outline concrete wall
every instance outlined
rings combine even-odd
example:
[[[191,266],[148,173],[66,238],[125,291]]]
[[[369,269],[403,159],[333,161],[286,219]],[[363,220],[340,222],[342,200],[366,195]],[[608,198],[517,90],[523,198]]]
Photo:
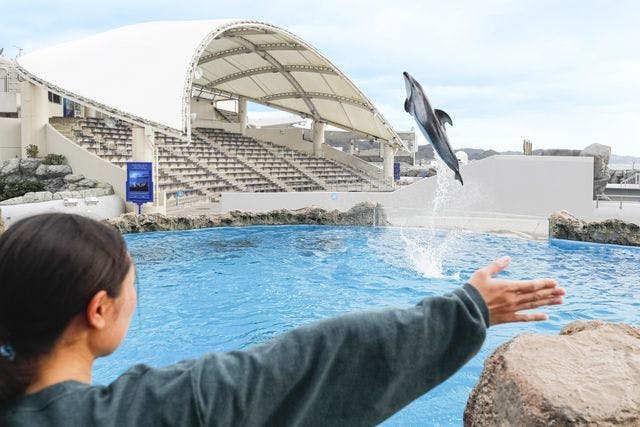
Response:
[[[293,192],[271,193],[256,193],[243,192],[239,193],[223,193],[219,203],[219,211],[224,212],[236,210],[259,212],[265,212],[280,209],[289,209],[293,210],[313,206],[325,209],[346,211],[358,203],[370,201],[383,202],[386,194],[377,192],[370,193],[360,192]]]
[[[0,109],[0,113],[16,113],[18,110],[18,94],[11,92],[2,92],[2,88],[0,87]],[[0,80],[0,85],[1,87],[2,83]]]
[[[192,98],[190,105],[190,110],[192,114],[195,113],[196,115],[196,120],[193,124],[193,127],[213,127],[214,123],[215,116],[214,111],[214,107],[209,100],[203,99],[197,101]]]
[[[332,209],[346,210],[358,203],[366,201],[383,204],[392,225],[415,226],[435,225],[443,229],[447,223],[466,229],[493,231],[513,231],[526,233],[538,237],[546,235],[546,220],[551,213],[560,210],[567,210],[580,217],[591,217],[595,208],[592,201],[592,158],[519,156],[495,156],[468,164],[461,171],[466,183],[463,187],[451,179],[446,181],[450,187],[439,206],[435,206],[438,177],[424,179],[394,192],[349,193],[224,193],[217,210],[224,212],[237,209],[251,211],[266,211],[283,208],[294,209],[310,206]]]
[[[87,204],[84,199],[79,200],[76,206],[64,206],[63,200],[57,200],[45,202],[2,206],[0,209],[0,214],[6,226],[10,226],[17,221],[24,218],[38,214],[55,212],[72,213],[90,217],[99,220],[118,216],[124,212],[124,204],[121,198],[115,195],[98,197],[98,204]]]
[[[303,129],[291,128],[286,129],[268,128],[249,128],[245,131],[246,136],[252,137],[256,139],[271,142],[275,144],[293,148],[310,154],[313,154],[313,144],[302,139],[304,131]]]
[[[62,104],[57,104],[49,101],[48,105],[49,109],[48,110],[49,117],[63,117],[64,115],[64,109]]]
[[[50,153],[63,154],[67,159],[68,163],[72,168],[75,174],[81,174],[88,178],[109,183],[113,186],[115,194],[119,196],[122,200],[126,200],[126,171],[105,160],[70,141],[49,124],[46,125],[46,137],[47,151]]]
[[[21,149],[21,126],[20,119],[16,118],[0,118],[0,162],[12,158],[20,157]]]
[[[463,166],[461,170],[465,185],[461,187],[457,182],[450,182],[451,188],[440,212],[453,214],[468,213],[492,213],[539,216],[546,217],[552,212],[563,209],[567,210],[578,216],[585,216],[591,213],[593,209],[592,200],[593,158],[500,155],[473,162]],[[389,200],[392,206],[411,207],[422,207],[426,210],[432,209],[437,187],[437,176],[417,182],[394,192]]]

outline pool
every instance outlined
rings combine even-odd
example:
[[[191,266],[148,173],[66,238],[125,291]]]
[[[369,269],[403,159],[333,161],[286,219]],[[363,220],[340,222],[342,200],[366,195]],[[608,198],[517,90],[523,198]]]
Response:
[[[544,323],[503,325],[491,328],[481,352],[454,376],[388,420],[384,425],[460,425],[467,397],[481,373],[483,360],[500,344],[522,332],[555,334],[567,323],[580,319],[593,319],[640,324],[640,249],[606,245],[596,245],[565,242],[541,242],[487,234],[435,232],[423,229],[307,226],[220,228],[192,231],[127,235],[126,240],[139,273],[139,306],[126,339],[116,353],[95,363],[94,382],[109,383],[130,366],[139,363],[162,366],[209,352],[246,348],[303,323],[355,310],[411,306],[424,297],[448,292],[458,286],[477,268],[506,253],[513,258],[507,274],[510,278],[556,277],[569,292],[564,305],[546,309],[551,319]],[[435,251],[442,262],[441,274],[427,277],[420,256],[432,256]],[[431,242],[430,255],[418,254],[427,242]]]

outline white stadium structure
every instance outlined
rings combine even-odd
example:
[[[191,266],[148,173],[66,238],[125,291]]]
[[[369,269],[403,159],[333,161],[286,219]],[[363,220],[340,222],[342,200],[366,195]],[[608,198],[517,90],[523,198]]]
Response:
[[[346,209],[364,200],[383,204],[394,223],[420,225],[436,194],[436,178],[428,178],[398,189],[393,181],[394,155],[408,150],[401,138],[365,94],[324,55],[290,31],[250,19],[152,22],[127,26],[29,53],[10,61],[0,56],[0,161],[25,156],[27,145],[35,144],[41,154],[63,154],[75,173],[113,185],[119,211],[125,210],[126,164],[134,160],[154,163],[155,201],[144,206],[147,212],[208,211],[294,209],[312,205],[327,208]],[[439,214],[450,224],[473,227],[489,217],[529,220],[526,226],[510,225],[511,229],[539,230],[548,213],[565,208],[585,217],[592,213],[592,164],[588,158],[535,158],[531,156],[497,156],[463,166],[464,187],[455,189],[454,200]],[[347,130],[379,144],[382,168],[325,144],[325,126]],[[247,127],[247,102],[271,107],[312,121],[311,138],[299,127]],[[2,206],[2,216],[18,215],[16,207]]]

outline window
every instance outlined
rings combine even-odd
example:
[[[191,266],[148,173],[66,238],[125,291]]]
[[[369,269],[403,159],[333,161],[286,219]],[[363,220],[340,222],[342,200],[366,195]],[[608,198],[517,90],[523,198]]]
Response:
[[[51,92],[48,92],[48,96],[49,102],[57,104],[61,104],[62,102],[60,95],[55,94]]]

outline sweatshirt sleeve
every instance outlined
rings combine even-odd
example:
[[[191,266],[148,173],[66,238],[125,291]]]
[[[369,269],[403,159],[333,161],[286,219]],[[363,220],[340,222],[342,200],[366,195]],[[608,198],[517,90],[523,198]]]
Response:
[[[473,286],[468,284],[447,295],[426,298],[410,309],[392,309],[344,315],[297,328],[270,341],[243,351],[208,355],[196,361],[189,371],[199,419],[203,425],[348,425],[352,426],[377,424],[448,378],[477,353],[483,343],[489,323],[489,312],[481,296]]]

